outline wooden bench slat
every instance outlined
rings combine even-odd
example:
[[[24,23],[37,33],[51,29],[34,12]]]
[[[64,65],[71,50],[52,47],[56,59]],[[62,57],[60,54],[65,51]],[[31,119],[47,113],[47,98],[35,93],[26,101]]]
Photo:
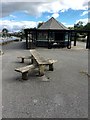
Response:
[[[20,58],[29,59],[32,57],[30,56],[19,56],[16,58]]]
[[[23,73],[29,71],[31,69],[35,68],[35,66],[33,65],[29,65],[24,67],[19,68],[15,68],[15,71]]]
[[[30,50],[31,53],[33,57],[34,57],[38,64],[43,64],[44,65],[48,63],[43,57],[41,57],[39,53],[35,50]]]
[[[29,65],[24,67],[19,68],[15,68],[15,71],[23,73],[22,74],[22,78],[23,80],[27,80],[28,78],[28,71],[29,71],[35,68],[35,65],[31,64],[33,65]]]
[[[47,60],[49,64],[53,64],[53,63],[57,62],[57,60],[49,59]]]
[[[42,57],[40,55],[36,50],[30,50],[31,53],[35,59],[38,63],[39,64],[43,64],[43,65],[47,64],[45,65],[51,64],[57,62],[57,60],[54,60],[50,59],[46,60]]]

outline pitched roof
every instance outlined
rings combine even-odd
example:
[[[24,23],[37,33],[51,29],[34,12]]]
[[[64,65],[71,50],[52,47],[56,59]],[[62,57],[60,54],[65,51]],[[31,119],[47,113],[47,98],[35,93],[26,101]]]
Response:
[[[40,26],[38,29],[51,29],[64,30],[70,30],[68,28],[63,25],[63,24],[59,22],[54,18],[53,17],[51,18]]]

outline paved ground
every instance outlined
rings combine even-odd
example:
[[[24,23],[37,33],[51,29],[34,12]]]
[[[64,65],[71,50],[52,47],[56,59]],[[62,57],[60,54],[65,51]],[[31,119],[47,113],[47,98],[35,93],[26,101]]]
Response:
[[[87,118],[88,116],[88,76],[82,72],[87,71],[88,67],[88,51],[84,49],[80,49],[76,50],[75,48],[71,49],[65,49],[67,48],[61,49],[53,49],[37,48],[37,52],[38,51],[46,58],[58,59],[57,60],[58,62],[54,64],[54,71],[46,71],[45,74],[46,78],[49,79],[49,82],[43,82],[44,77],[38,77],[33,74],[33,73],[29,75],[29,80],[27,81],[20,81],[21,77],[21,74],[14,71],[14,68],[28,64],[30,63],[27,59],[24,64],[20,63],[18,59],[17,60],[17,56],[22,55],[30,55],[30,51],[25,49],[25,44],[21,42],[13,42],[3,46],[3,50],[4,54],[2,58],[2,114],[3,118]]]

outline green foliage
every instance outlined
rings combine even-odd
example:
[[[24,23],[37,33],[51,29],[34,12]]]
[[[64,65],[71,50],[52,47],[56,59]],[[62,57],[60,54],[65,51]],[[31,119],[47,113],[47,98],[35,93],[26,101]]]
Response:
[[[90,30],[90,23],[88,23],[84,26],[83,27],[83,23],[84,22],[80,21],[76,24],[74,24],[74,30]]]
[[[90,23],[87,23],[83,28],[83,30],[90,30]]]
[[[83,26],[84,28],[83,24],[83,23],[84,22],[80,21],[76,24],[74,24],[74,30],[83,30]]]
[[[2,30],[2,37],[7,37],[8,35],[8,31],[9,33],[8,29],[4,28]]]
[[[2,29],[2,33],[8,33],[8,29],[4,28]]]
[[[67,27],[69,28],[67,29],[74,30],[74,27]]]
[[[44,22],[40,23],[39,22],[37,28],[39,28]]]

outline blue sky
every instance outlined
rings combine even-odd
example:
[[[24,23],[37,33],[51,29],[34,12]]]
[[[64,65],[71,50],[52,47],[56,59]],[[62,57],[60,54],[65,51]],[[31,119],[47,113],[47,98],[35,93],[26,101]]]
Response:
[[[89,5],[88,7],[88,0],[80,0],[78,3],[78,0],[46,0],[42,2],[38,1],[39,2],[24,2],[23,0],[19,2],[14,2],[14,0],[12,0],[13,2],[7,0],[7,3],[5,0],[1,3],[2,9],[2,17],[0,19],[0,30],[4,29],[2,28],[6,28],[10,31],[17,31],[22,29],[23,28],[32,28],[37,26],[39,22],[44,22],[53,17],[58,20],[58,21],[63,23],[66,27],[72,26],[79,21],[81,21],[85,24],[84,25],[88,22],[88,13],[90,13],[90,9],[88,9]]]

